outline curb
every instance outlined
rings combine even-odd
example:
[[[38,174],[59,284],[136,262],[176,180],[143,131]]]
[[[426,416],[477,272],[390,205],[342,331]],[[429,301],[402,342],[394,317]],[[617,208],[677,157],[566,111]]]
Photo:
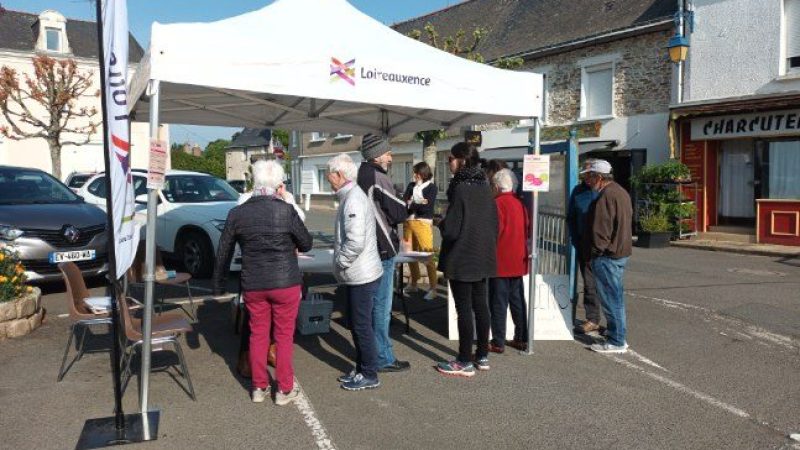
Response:
[[[702,250],[761,256],[791,258],[800,258],[800,250],[789,249],[792,247],[787,247],[787,250],[781,250],[777,249],[739,246],[727,244],[721,244],[705,243],[710,241],[691,242],[689,241],[681,241],[679,242],[672,242],[669,244],[673,247],[688,248]]]

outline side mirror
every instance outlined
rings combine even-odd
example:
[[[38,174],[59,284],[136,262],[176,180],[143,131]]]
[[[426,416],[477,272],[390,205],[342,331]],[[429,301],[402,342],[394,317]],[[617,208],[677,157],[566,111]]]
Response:
[[[135,203],[139,204],[146,205],[148,201],[148,195],[146,194],[142,194],[135,197]]]

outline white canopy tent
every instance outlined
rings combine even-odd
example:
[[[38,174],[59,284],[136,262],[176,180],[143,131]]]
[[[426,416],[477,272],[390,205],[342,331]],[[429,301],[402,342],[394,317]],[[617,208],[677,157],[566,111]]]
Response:
[[[147,87],[151,79],[160,81],[160,121],[166,123],[225,126],[272,127],[304,131],[323,131],[362,134],[370,132],[388,135],[431,129],[457,129],[463,126],[541,116],[542,78],[540,74],[503,70],[466,60],[402,35],[359,11],[344,0],[278,0],[260,10],[212,23],[153,24],[149,49],[131,83],[133,121],[150,121]]]
[[[150,47],[131,82],[129,93],[131,120],[150,122],[151,134],[155,140],[159,123],[276,128],[303,131],[322,131],[357,134],[377,133],[389,136],[401,133],[435,129],[453,129],[476,124],[540,117],[543,91],[541,74],[503,70],[457,57],[402,35],[355,9],[346,0],[278,0],[257,11],[211,23],[153,24]],[[140,394],[141,412],[147,412],[150,358],[150,341],[154,271],[157,190],[150,188],[148,196],[145,299]]]

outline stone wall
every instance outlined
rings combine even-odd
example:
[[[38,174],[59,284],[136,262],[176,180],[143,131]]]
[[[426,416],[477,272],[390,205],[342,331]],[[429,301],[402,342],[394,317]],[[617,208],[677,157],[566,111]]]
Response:
[[[526,61],[524,70],[547,69],[548,108],[546,125],[568,125],[578,120],[580,115],[581,83],[581,68],[580,61],[587,58],[616,55],[614,79],[615,86],[614,97],[615,117],[668,112],[671,92],[671,64],[667,56],[666,45],[672,33],[663,31],[623,39]]]
[[[4,302],[0,303],[0,340],[23,336],[30,333],[41,325],[44,314],[44,310],[41,306],[41,292],[39,288],[34,288],[33,291],[14,301]]]

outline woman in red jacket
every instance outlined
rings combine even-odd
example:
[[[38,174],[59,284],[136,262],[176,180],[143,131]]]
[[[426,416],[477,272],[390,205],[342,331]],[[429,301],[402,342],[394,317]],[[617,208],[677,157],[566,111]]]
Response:
[[[523,204],[514,194],[517,182],[515,175],[508,169],[502,169],[495,173],[492,179],[498,218],[497,263],[497,277],[489,279],[489,303],[491,315],[491,323],[492,339],[489,346],[491,352],[504,353],[505,345],[507,311],[510,306],[512,319],[515,327],[514,340],[507,343],[511,346],[520,349],[526,349],[528,335],[524,294],[523,276],[528,273],[528,256],[529,217]]]

